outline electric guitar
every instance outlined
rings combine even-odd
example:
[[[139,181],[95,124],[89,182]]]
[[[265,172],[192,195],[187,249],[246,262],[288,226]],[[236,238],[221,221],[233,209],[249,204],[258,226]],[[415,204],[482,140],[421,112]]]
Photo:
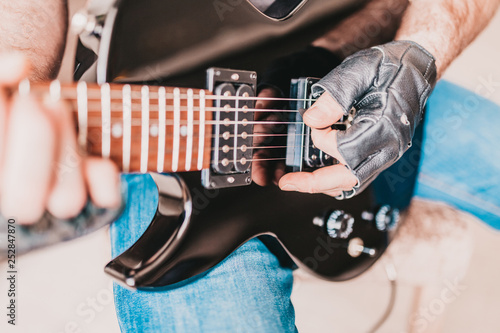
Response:
[[[308,128],[302,123],[301,112],[315,101],[309,89],[316,79],[300,78],[291,81],[291,98],[279,99],[285,106],[281,111],[289,116],[276,124],[284,127],[285,131],[277,133],[254,133],[254,125],[267,122],[256,120],[255,114],[271,110],[256,109],[257,74],[253,71],[211,67],[206,73],[206,89],[165,86],[172,81],[184,85],[198,75],[202,66],[243,63],[242,50],[251,56],[268,48],[278,35],[290,35],[307,30],[307,22],[316,22],[337,14],[357,1],[289,1],[247,2],[201,1],[124,0],[116,2],[106,15],[78,14],[73,22],[81,31],[81,45],[97,44],[97,62],[87,71],[76,68],[77,76],[94,76],[98,83],[61,84],[57,82],[36,85],[23,82],[19,88],[23,93],[46,94],[73,103],[80,148],[90,154],[111,159],[125,172],[150,173],[158,188],[158,209],[149,227],[135,244],[108,264],[104,271],[129,288],[148,288],[172,285],[202,273],[213,267],[250,238],[265,235],[274,236],[297,265],[325,279],[339,281],[353,278],[368,269],[386,250],[399,219],[399,208],[375,201],[369,189],[357,196],[341,201],[319,194],[314,195],[280,191],[277,187],[259,187],[252,184],[252,165],[261,160],[254,155],[255,150],[274,149],[271,159],[285,162],[288,171],[308,171],[334,164],[336,160],[314,147]],[[118,212],[102,211],[89,204],[80,216],[69,221],[58,221],[47,214],[37,227],[21,227],[20,237],[32,248],[42,246],[47,237],[58,237],[62,240],[89,232],[110,222]],[[256,136],[282,137],[283,146],[254,146]],[[347,117],[336,127],[342,129],[349,125],[351,118]],[[185,15],[186,25],[179,19]]]

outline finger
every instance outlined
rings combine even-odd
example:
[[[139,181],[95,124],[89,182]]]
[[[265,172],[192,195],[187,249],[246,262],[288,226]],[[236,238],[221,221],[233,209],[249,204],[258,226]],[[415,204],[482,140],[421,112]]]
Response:
[[[5,215],[15,217],[22,223],[34,223],[41,217],[44,211],[48,192],[51,182],[56,143],[55,126],[50,116],[43,111],[40,106],[33,98],[29,97],[15,97],[12,107],[10,117],[5,152],[5,161],[2,177],[2,186],[0,202],[0,208]]]
[[[29,70],[29,64],[26,58],[22,54],[16,53],[8,53],[4,54],[0,54],[0,86],[5,86],[9,87],[16,84],[26,76]],[[8,112],[9,104],[6,90],[0,88],[0,175],[2,175],[3,163],[5,157],[4,155],[8,117]],[[0,178],[0,189],[1,187],[1,177]]]
[[[252,179],[257,185],[262,186],[267,186],[273,184],[277,185],[279,180],[285,172],[285,166],[283,162],[275,161],[263,161],[259,159],[264,159],[269,158],[269,154],[265,154],[263,151],[259,151],[254,154],[254,162],[252,166]]]
[[[261,122],[257,122],[254,126],[254,130],[253,145],[256,147],[265,145],[269,145],[276,137],[273,135],[285,132],[287,128],[285,124],[277,124],[280,122],[280,118],[278,114],[271,114],[261,119],[260,118]]]
[[[7,101],[7,97],[5,91],[0,90],[0,175],[2,175],[3,166],[4,162],[4,153],[6,141],[6,134],[8,118],[7,112],[8,106]],[[0,177],[0,189],[2,182],[2,177]]]
[[[0,54],[0,85],[7,86],[11,86],[16,84],[24,78],[26,77],[29,71],[29,64],[26,58],[22,54],[16,53],[10,53],[6,54]]]
[[[292,173],[284,175],[281,179],[279,183],[280,188],[285,191],[297,191],[307,193],[323,193],[333,191],[351,190],[355,186],[357,182],[356,178],[349,169],[342,165],[335,165],[318,169],[311,173],[305,172]]]
[[[76,216],[81,211],[85,204],[87,199],[87,195],[82,168],[82,158],[77,148],[76,139],[76,135],[70,112],[67,106],[59,102],[52,106],[50,110],[57,120],[56,125],[60,134],[59,140],[58,155],[55,165],[55,179],[47,204],[47,208],[50,213],[55,216],[62,219],[67,219]]]
[[[338,160],[341,164],[345,165],[347,164],[344,158],[341,154],[338,149],[337,137],[338,131],[330,128],[321,130],[313,129],[311,131],[311,137],[313,141],[315,147],[326,153],[331,156]]]
[[[278,185],[280,180],[285,174],[286,167],[284,163],[281,162],[276,165],[276,166],[274,174],[273,183],[276,185]]]
[[[121,203],[121,198],[119,174],[116,165],[109,160],[91,157],[86,159],[84,162],[84,173],[87,184],[87,187],[92,201],[96,206],[104,208],[118,208]]]
[[[252,179],[257,185],[261,186],[265,186],[269,184],[269,178],[270,180],[269,171],[270,167],[268,163],[265,163],[268,161],[256,161],[263,158],[261,152],[257,152],[252,156],[254,156],[254,160],[255,160],[252,166]]]
[[[304,113],[303,117],[304,123],[308,126],[314,128],[321,129],[329,127],[341,119],[344,114],[343,110],[339,103],[328,93],[325,93]]]

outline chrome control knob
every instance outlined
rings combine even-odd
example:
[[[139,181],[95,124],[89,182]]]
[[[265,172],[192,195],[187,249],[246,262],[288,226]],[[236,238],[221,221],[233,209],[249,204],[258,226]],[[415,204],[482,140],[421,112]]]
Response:
[[[349,237],[353,230],[353,226],[355,221],[352,215],[348,214],[341,210],[335,210],[330,214],[326,220],[326,230],[329,236],[336,239],[345,239]]]
[[[388,205],[383,205],[378,211],[375,215],[375,224],[377,229],[381,231],[390,231],[397,227],[400,217],[399,210]]]

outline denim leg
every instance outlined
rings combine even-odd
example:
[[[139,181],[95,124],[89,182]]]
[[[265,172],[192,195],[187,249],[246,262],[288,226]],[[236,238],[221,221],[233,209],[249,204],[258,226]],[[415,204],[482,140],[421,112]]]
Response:
[[[416,164],[410,149],[397,163],[387,170],[374,182],[377,197],[395,201],[408,192],[409,175],[411,171],[418,170],[418,176],[413,193],[414,196],[437,201],[442,201],[474,215],[492,227],[500,230],[500,151],[498,147],[500,142],[500,106],[470,91],[445,81],[440,81],[428,100],[422,140],[416,135],[412,149],[421,149],[421,162]]]
[[[500,106],[472,92],[448,82],[440,82],[434,91],[427,105],[427,118],[425,124],[425,134],[423,144],[423,156],[420,167],[420,172],[415,191],[415,195],[420,197],[447,202],[474,215],[496,229],[500,229]]]
[[[221,263],[201,277],[195,277],[188,283],[176,288],[163,288],[157,291],[131,291],[118,285],[114,286],[116,312],[122,332],[295,332],[293,307],[290,300],[293,281],[292,270],[281,266],[277,258],[258,239],[253,239],[241,247]],[[124,251],[138,238],[147,227],[156,208],[157,198],[155,185],[149,177],[138,175],[129,175],[122,178],[128,185],[129,204],[123,216],[111,227],[111,243],[114,257]]]

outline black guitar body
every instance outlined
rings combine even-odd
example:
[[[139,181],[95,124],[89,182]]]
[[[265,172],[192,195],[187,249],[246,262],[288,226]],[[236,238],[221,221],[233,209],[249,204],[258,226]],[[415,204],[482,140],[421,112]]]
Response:
[[[250,3],[257,0],[219,0],[211,1],[189,0],[145,0],[140,2],[132,0],[118,0],[105,17],[97,18],[103,21],[103,28],[101,33],[97,71],[98,82],[135,82],[162,81],[166,78],[173,79],[176,84],[185,80],[186,74],[196,72],[204,73],[207,68],[214,66],[229,67],[256,71],[255,64],[265,65],[273,59],[273,54],[285,54],[292,50],[297,50],[311,42],[312,39],[321,35],[330,27],[337,23],[340,15],[354,9],[367,0],[269,0],[256,2],[275,2],[264,14]],[[196,84],[204,84],[204,78]]]
[[[353,278],[368,269],[383,253],[390,241],[390,231],[380,227],[380,217],[377,225],[376,216],[382,203],[376,204],[370,189],[351,199],[340,201],[325,195],[312,195],[280,191],[276,186],[260,187],[255,185],[218,189],[207,189],[200,184],[200,173],[194,173],[154,177],[159,189],[159,206],[154,219],[144,235],[130,248],[107,265],[106,272],[127,286],[134,288],[146,288],[172,285],[202,273],[216,265],[249,239],[263,235],[274,235],[296,264],[325,279],[339,281]],[[246,1],[154,0],[121,0],[109,13],[103,25],[98,55],[97,78],[98,82],[134,82],[203,87],[206,67],[220,66],[259,71],[278,55],[299,49],[325,30],[325,22],[334,23],[337,15],[356,6],[360,1],[334,0],[298,1],[293,10],[275,10],[267,13],[275,18],[267,17]],[[213,6],[219,2],[227,5],[223,14]],[[391,217],[386,210],[381,222],[389,224]],[[290,18],[283,21],[276,19],[279,15]],[[346,237],[339,235],[351,227]],[[337,235],[331,224],[337,223]]]
[[[217,264],[249,239],[264,234],[275,236],[283,246],[297,265],[324,279],[339,281],[350,279],[364,272],[382,255],[389,243],[389,234],[378,230],[372,221],[363,221],[363,212],[371,212],[375,207],[369,191],[349,200],[339,202],[328,196],[283,192],[276,187],[261,187],[254,185],[247,187],[216,190],[207,190],[200,185],[199,173],[180,175],[187,182],[193,201],[193,213],[187,222],[183,216],[165,216],[158,212],[150,226],[134,246],[108,264],[106,272],[131,287],[141,288],[170,285],[204,272]],[[324,227],[313,224],[314,217],[327,217],[334,210],[342,210],[351,214],[356,221],[350,239],[335,239],[329,236]],[[356,258],[348,254],[349,240],[357,238],[363,239],[364,247],[375,250],[375,254],[362,253]],[[170,237],[187,225],[176,245],[174,240],[166,246]],[[170,248],[175,248],[165,261],[157,259]],[[127,279],[133,277],[133,284]],[[277,247],[271,246],[271,251]]]

